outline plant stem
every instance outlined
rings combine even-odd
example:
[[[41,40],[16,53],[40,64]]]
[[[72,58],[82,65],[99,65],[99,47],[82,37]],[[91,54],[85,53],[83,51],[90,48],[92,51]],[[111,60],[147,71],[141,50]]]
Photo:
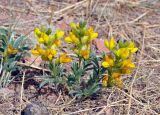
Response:
[[[79,68],[81,68],[81,65],[82,59],[83,58],[79,57]]]

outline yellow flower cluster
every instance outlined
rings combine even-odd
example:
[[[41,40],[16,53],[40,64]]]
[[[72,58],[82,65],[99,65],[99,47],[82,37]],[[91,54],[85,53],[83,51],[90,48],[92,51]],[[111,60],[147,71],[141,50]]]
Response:
[[[104,86],[113,85],[113,84],[119,87],[122,87],[123,83],[121,79],[121,76],[125,74],[130,74],[135,67],[135,65],[136,64],[132,63],[132,54],[136,52],[138,49],[132,41],[128,42],[119,41],[118,45],[113,37],[109,40],[105,40],[105,42],[104,43],[107,48],[111,50],[112,54],[108,55],[109,56],[104,56],[102,64],[102,67],[108,70],[108,75],[103,76],[102,81],[102,85]]]
[[[132,41],[122,41],[116,42],[114,38],[113,37],[109,40],[105,40],[104,45],[112,52],[108,55],[103,55],[102,66],[97,69],[104,70],[101,74],[100,77],[103,73],[105,75],[99,78],[98,76],[98,79],[102,81],[102,85],[106,87],[115,85],[121,88],[123,86],[123,82],[121,76],[124,75],[131,74],[131,73],[135,67],[135,65],[132,61],[133,59],[133,55],[138,49]],[[79,59],[78,67],[82,67],[80,66],[84,63],[80,63],[90,58],[90,52],[91,42],[98,37],[98,33],[94,31],[92,27],[87,27],[85,22],[81,22],[76,24],[75,23],[71,23],[70,25],[71,29],[68,36],[63,39],[68,43],[73,45],[72,46],[71,50],[72,49],[78,57]],[[35,28],[34,32],[37,39],[39,43],[36,46],[32,51],[32,54],[39,56],[44,60],[49,62],[53,62],[53,59],[56,57],[57,53],[57,48],[61,46],[61,40],[64,36],[64,32],[59,30],[57,30],[54,34],[50,28]],[[55,64],[57,64],[71,62],[71,58],[65,53],[58,56],[57,55],[58,58],[54,60]],[[16,49],[9,47],[8,52],[11,50],[16,53]]]
[[[5,52],[4,53],[4,57],[5,57],[16,54],[18,53],[18,49],[14,48],[11,44],[9,44]]]
[[[37,47],[32,50],[32,54],[39,56],[41,56],[42,59],[46,61],[52,61],[54,57],[55,57],[57,53],[56,48],[60,47],[61,45],[61,38],[63,38],[64,34],[64,32],[59,30],[58,30],[53,34],[52,35],[52,30],[49,28],[44,28],[40,27],[42,28],[35,28],[34,33],[36,37],[38,40],[38,42],[40,43],[35,46]],[[71,59],[65,54],[64,54],[59,57],[60,59],[60,63],[66,63],[71,61]],[[58,58],[57,60],[59,60]]]
[[[98,33],[94,32],[93,28],[92,27],[88,28],[87,28],[85,23],[81,23],[75,24],[76,23],[72,23],[70,24],[71,30],[69,34],[70,35],[66,37],[65,40],[67,43],[74,44],[74,47],[72,49],[78,56],[84,58],[82,59],[87,59],[89,58],[90,50],[90,45],[93,39],[94,40],[96,37],[97,39]]]

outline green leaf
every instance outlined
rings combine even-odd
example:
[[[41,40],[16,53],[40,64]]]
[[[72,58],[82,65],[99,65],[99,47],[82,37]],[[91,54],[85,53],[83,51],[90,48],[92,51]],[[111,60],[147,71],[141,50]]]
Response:
[[[11,36],[9,38],[9,45],[10,43],[13,47],[15,39],[15,37],[14,39],[15,33],[11,33]]]
[[[51,79],[46,79],[46,80],[40,83],[39,88],[41,88],[45,85],[51,82]]]
[[[47,35],[50,35],[52,33],[52,29],[50,28],[48,28],[48,30],[46,32]]]
[[[71,86],[76,83],[76,80],[74,75],[69,75],[67,81],[68,85]]]
[[[118,44],[119,46],[119,48],[126,48],[128,46],[129,42],[127,41],[123,42],[125,41],[119,40]]]
[[[16,63],[16,61],[12,61],[15,59],[10,59],[6,61],[8,62],[3,65],[3,69],[9,72],[13,71],[17,68]]]
[[[14,60],[17,61],[21,59],[22,55],[15,55]]]
[[[118,45],[119,43],[119,48],[123,48],[124,46],[124,42],[121,40],[119,40]]]
[[[86,26],[87,22],[85,21],[81,21],[79,24],[80,28],[84,28]]]
[[[23,50],[29,50],[31,49],[27,46],[22,47]]]
[[[0,28],[0,34],[2,34],[8,36],[8,30],[4,28]]]
[[[2,48],[0,48],[0,52],[4,52],[4,49]]]
[[[16,39],[15,40],[13,44],[14,49],[15,48],[16,48],[20,47],[18,46],[21,45],[21,44],[25,39],[27,37],[23,36],[21,36]]]
[[[7,37],[6,39],[7,36],[0,34],[0,39],[2,42],[2,46],[5,47],[6,47],[7,43]]]

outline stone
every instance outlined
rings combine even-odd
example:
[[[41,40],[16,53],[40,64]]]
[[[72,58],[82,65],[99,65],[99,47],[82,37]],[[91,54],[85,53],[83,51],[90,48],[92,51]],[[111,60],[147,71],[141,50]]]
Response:
[[[21,115],[49,115],[49,114],[46,108],[37,104],[31,103],[32,104],[27,104],[23,111],[22,110]]]

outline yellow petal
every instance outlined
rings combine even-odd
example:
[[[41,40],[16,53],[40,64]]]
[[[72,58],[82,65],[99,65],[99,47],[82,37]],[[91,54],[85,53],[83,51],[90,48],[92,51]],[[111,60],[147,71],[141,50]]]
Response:
[[[129,42],[128,48],[134,48],[135,46],[134,42]]]
[[[108,68],[110,66],[108,62],[104,61],[103,63],[102,61],[102,65],[104,68]]]
[[[127,59],[122,62],[122,66],[125,67],[127,67],[134,68],[135,66],[136,65],[132,63],[132,58],[128,58],[130,59]]]
[[[72,39],[70,37],[66,37],[65,40],[67,43],[73,43]]]
[[[57,52],[55,51],[57,50],[51,49],[51,51],[50,51],[53,56],[55,56]]]
[[[34,33],[36,37],[40,37],[41,33],[40,29],[39,28],[35,28],[34,31]]]
[[[82,50],[80,54],[84,59],[88,59],[89,57],[89,52],[90,54],[89,50]]]
[[[109,41],[107,40],[105,40],[104,43],[107,48],[109,48]]]
[[[47,44],[49,40],[49,36],[47,34],[43,33],[42,32],[42,36],[41,36],[46,44]]]
[[[91,34],[91,40],[92,40],[98,37],[98,33],[95,32]]]
[[[112,76],[114,79],[119,78],[120,78],[121,74],[122,73],[115,72],[111,74],[113,75]]]
[[[15,48],[10,45],[8,47],[8,52],[10,52],[10,54],[16,54],[18,51],[19,50]]]
[[[46,59],[50,61],[55,57],[56,53],[56,50],[52,49],[47,49],[45,52],[44,56],[43,54],[44,60],[46,56],[48,59]]]
[[[127,68],[123,68],[122,71],[123,74],[130,74],[132,71],[132,69]]]
[[[134,53],[138,51],[138,48],[132,48],[131,51],[131,53]]]
[[[128,58],[130,54],[129,55],[129,51],[128,48],[121,48],[117,50],[116,55],[121,58],[124,59]]]
[[[138,49],[137,46],[136,48],[134,42],[130,42],[128,46],[128,47],[131,52],[131,53],[135,53]]]
[[[87,34],[88,32],[88,36],[90,36],[90,41],[91,41],[97,37],[98,35],[98,33],[94,32],[93,28],[91,27],[89,28]]]
[[[104,65],[105,66],[101,65],[106,68],[108,67],[112,67],[114,64],[114,58],[113,60],[112,56],[105,56],[103,60],[105,60],[103,61],[107,63],[104,63]],[[102,64],[103,64],[103,63],[102,62]]]
[[[39,43],[43,44],[45,42],[43,38],[41,37],[38,39]]]
[[[132,58],[130,58],[128,59],[123,61],[122,64],[122,73],[125,74],[130,74],[135,67],[135,65],[136,64],[132,63]]]
[[[64,32],[59,30],[57,30],[56,34],[57,38],[62,38],[64,36]]]
[[[61,46],[61,41],[59,40],[55,40],[54,43],[57,47]]]
[[[88,36],[84,36],[82,39],[82,44],[86,44],[87,43],[89,39]]]
[[[105,46],[111,50],[115,47],[116,43],[116,42],[113,37],[108,41],[109,40],[105,40],[104,45],[105,43]]]
[[[70,26],[73,30],[74,29],[78,26],[76,24],[72,22],[71,24],[70,22]]]
[[[116,43],[113,37],[112,37],[109,44],[110,48],[111,51],[114,47],[115,47]]]
[[[31,50],[31,52],[33,55],[37,55],[38,57],[39,53],[37,50]]]
[[[106,74],[104,77],[103,75],[102,82],[102,86],[106,87],[108,82],[108,76]]]
[[[53,55],[49,54],[48,57],[49,60],[51,61],[53,57]]]
[[[115,81],[115,83],[117,87],[122,88],[123,86],[123,82],[120,78],[116,78]]]
[[[40,47],[40,45],[36,45],[36,49],[39,53],[40,55],[44,55],[45,51],[45,50]]]
[[[72,43],[79,44],[79,40],[71,31],[70,33],[70,37],[72,41]]]
[[[66,55],[68,54],[64,54],[60,55],[60,60],[59,58],[60,63],[66,63],[71,62],[71,58]]]

